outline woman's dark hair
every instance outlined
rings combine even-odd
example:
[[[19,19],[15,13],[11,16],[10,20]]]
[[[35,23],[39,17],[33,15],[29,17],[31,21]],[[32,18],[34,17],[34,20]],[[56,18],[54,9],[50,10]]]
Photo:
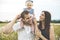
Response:
[[[50,27],[51,18],[51,14],[47,11],[41,11],[44,12],[45,16],[45,27],[48,27],[46,28]],[[40,20],[39,25],[39,27],[42,27],[42,24]]]
[[[23,11],[21,14],[21,18],[25,19],[24,18],[26,17],[24,16],[30,13],[27,11]]]
[[[49,29],[50,31],[50,26],[51,18],[51,14],[47,11],[41,11],[44,12],[45,16],[45,24],[44,24],[46,32],[47,32],[47,34],[48,36],[50,32]],[[40,20],[38,27],[41,31],[42,29],[42,22]]]
[[[47,11],[41,11],[44,12],[45,16],[45,26],[50,26],[51,18],[51,14]]]

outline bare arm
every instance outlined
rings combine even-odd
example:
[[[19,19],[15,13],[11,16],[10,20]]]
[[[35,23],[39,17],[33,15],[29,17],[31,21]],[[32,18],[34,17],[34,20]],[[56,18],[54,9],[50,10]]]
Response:
[[[8,33],[12,31],[12,27],[15,23],[18,17],[18,14],[11,22],[1,28],[0,29],[0,33],[5,32],[3,33]]]
[[[35,33],[37,37],[42,38],[42,40],[48,40],[40,33],[42,32],[38,29],[37,24],[37,23],[36,19],[34,19],[35,29]]]
[[[54,33],[54,29],[52,25],[50,28],[50,40],[55,40],[55,38],[54,35],[55,37]]]
[[[41,32],[38,28],[38,27],[35,28],[36,32],[36,35],[43,40],[47,40],[41,33]]]

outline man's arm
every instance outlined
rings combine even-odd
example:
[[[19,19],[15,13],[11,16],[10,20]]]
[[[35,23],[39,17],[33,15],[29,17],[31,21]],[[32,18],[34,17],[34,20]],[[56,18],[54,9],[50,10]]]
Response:
[[[5,32],[3,33],[8,33],[12,31],[12,27],[15,23],[18,17],[18,14],[11,22],[1,28],[0,29],[0,33]]]

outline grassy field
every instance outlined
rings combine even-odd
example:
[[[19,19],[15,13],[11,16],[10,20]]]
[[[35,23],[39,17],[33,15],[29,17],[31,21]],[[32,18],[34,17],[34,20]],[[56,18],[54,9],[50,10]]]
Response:
[[[53,25],[54,27],[55,36],[56,40],[60,40],[60,25]]]
[[[8,23],[0,23],[0,27],[6,25]]]
[[[15,32],[8,34],[2,34],[4,33],[0,34],[0,40],[17,40],[17,33]],[[54,28],[55,36],[56,40],[58,40],[59,37],[60,39],[60,25],[56,25],[56,23],[50,23],[52,24]],[[0,27],[1,27],[7,24],[8,23],[0,23]],[[60,24],[60,23],[59,22],[59,24]]]
[[[0,36],[0,40],[17,40],[17,33],[15,32],[7,34],[1,33]],[[0,23],[0,27],[1,27],[7,24],[8,23]]]

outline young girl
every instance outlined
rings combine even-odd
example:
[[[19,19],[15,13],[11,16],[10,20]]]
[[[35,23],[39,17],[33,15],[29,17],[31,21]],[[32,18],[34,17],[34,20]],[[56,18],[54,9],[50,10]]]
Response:
[[[26,4],[27,8],[24,8],[24,11],[28,11],[33,17],[34,15],[34,9],[32,8],[33,4],[33,1],[29,0],[30,1],[26,1]]]

